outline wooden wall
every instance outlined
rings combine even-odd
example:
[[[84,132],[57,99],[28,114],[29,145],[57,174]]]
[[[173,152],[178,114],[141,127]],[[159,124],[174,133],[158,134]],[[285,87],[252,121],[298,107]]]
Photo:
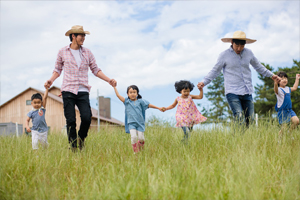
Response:
[[[26,105],[26,100],[31,100],[31,96],[38,91],[31,89],[26,91],[2,107],[0,111],[0,123],[9,122],[23,124],[23,131],[26,125],[27,113],[32,109],[32,105]],[[66,125],[66,120],[64,116],[63,108],[63,104],[49,97],[47,98],[46,113],[46,121],[47,125],[51,127],[51,132],[61,132],[62,128]],[[80,116],[79,111],[76,110],[76,120],[77,128],[79,128],[80,122]],[[31,120],[29,125],[32,126]]]
[[[31,100],[32,95],[39,92],[31,88],[29,88],[19,95],[13,99],[8,102],[0,108],[0,123],[4,123],[11,122],[21,124],[23,124],[23,132],[26,125],[27,114],[32,108],[31,104],[26,106],[26,100]],[[46,122],[50,129],[51,133],[60,133],[65,131],[66,120],[64,114],[63,103],[53,99],[49,95],[47,99],[46,112]],[[118,127],[115,124],[101,120],[99,125],[102,127]],[[80,114],[78,110],[76,110],[76,125],[78,130],[81,122],[80,118]],[[93,117],[90,129],[97,130],[97,118]],[[60,89],[54,87],[48,92],[57,96],[60,94]],[[30,121],[29,125],[32,126],[32,121]]]
[[[61,90],[59,88],[53,87],[51,88],[50,88],[49,92],[50,92],[55,95],[57,96],[61,94]]]

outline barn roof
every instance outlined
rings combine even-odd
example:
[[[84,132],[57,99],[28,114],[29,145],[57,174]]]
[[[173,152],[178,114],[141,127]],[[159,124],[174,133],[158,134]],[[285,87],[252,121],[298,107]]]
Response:
[[[30,87],[15,96],[1,105],[0,104],[0,109],[6,105],[10,102],[14,100],[26,92],[30,90],[34,90],[42,94],[44,94],[44,91],[34,88]],[[100,120],[102,121],[106,121],[106,122],[120,125],[124,126],[124,123],[114,118],[109,119],[102,116],[100,116]],[[48,99],[49,97],[62,104],[63,104],[63,102],[62,98],[49,92],[48,95]],[[92,118],[98,118],[98,111],[95,109],[91,107],[92,114]],[[54,86],[50,88],[49,91],[53,88],[61,89],[59,88],[55,86]],[[75,109],[78,110],[77,106],[76,105]]]

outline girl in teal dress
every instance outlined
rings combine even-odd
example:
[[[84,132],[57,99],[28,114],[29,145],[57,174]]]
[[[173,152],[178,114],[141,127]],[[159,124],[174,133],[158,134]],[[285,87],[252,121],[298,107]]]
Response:
[[[151,108],[160,109],[158,110],[162,111],[162,108],[156,106],[151,104],[146,100],[142,99],[142,97],[139,93],[139,89],[136,85],[132,85],[127,88],[127,93],[128,97],[124,98],[124,97],[120,95],[116,87],[114,87],[115,92],[117,97],[124,103],[125,107],[125,129],[126,133],[130,133],[131,137],[131,142],[133,149],[134,153],[136,153],[140,151],[144,146],[145,140],[144,136],[145,128],[145,113],[146,109]]]

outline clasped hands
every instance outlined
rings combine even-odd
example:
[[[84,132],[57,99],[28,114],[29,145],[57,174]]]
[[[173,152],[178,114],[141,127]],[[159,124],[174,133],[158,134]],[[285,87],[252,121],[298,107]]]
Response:
[[[116,87],[117,85],[117,81],[113,79],[111,79],[107,82],[113,87]]]

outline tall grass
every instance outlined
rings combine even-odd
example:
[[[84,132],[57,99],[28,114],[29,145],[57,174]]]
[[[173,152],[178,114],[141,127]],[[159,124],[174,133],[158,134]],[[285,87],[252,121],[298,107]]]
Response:
[[[0,137],[0,199],[300,199],[299,181],[300,165],[299,167],[300,137],[299,132],[295,131],[283,137],[280,143],[278,143],[278,134],[279,128],[271,123],[267,123],[245,130],[234,132],[230,129],[195,130],[189,139],[189,145],[184,145],[180,142],[184,133],[179,129],[175,129],[169,126],[160,125],[147,128],[145,133],[146,141],[144,151],[134,155],[130,142],[130,134],[124,134],[124,130],[102,129],[100,133],[90,132],[86,142],[86,147],[82,152],[72,153],[68,148],[67,137],[55,133],[49,134],[49,149],[33,151],[31,145],[31,138],[26,136],[18,137]]]

